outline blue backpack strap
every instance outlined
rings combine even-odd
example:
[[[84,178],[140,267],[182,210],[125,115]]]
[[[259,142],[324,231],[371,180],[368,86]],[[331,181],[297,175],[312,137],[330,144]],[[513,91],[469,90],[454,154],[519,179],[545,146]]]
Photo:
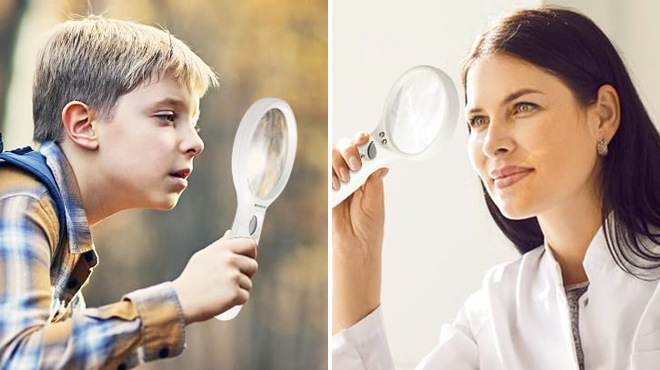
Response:
[[[65,235],[66,231],[66,218],[64,204],[53,174],[46,162],[46,158],[40,153],[29,147],[26,147],[5,152],[0,152],[0,159],[5,161],[35,176],[39,181],[45,185],[55,203],[55,208],[59,223],[59,239],[54,253],[51,260],[51,265],[56,257]],[[0,146],[0,151],[3,149]]]

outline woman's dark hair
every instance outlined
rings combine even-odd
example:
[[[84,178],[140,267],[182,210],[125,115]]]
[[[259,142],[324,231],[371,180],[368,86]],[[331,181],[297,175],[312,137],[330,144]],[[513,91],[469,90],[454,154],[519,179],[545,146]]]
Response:
[[[609,154],[602,159],[599,190],[602,197],[602,222],[608,247],[616,263],[625,271],[641,279],[657,278],[657,269],[660,265],[660,206],[660,137],[639,97],[623,62],[610,40],[590,19],[579,13],[566,9],[545,7],[538,9],[518,11],[502,19],[478,37],[463,66],[462,81],[465,88],[467,73],[471,66],[477,61],[499,53],[510,55],[530,63],[560,78],[573,92],[579,102],[585,107],[595,102],[599,88],[607,83],[618,91],[620,102],[620,124],[617,132],[609,144]],[[504,217],[484,188],[484,195],[489,212],[501,230],[514,244],[520,253],[524,253],[543,244],[544,239],[536,217],[523,220],[511,220]]]

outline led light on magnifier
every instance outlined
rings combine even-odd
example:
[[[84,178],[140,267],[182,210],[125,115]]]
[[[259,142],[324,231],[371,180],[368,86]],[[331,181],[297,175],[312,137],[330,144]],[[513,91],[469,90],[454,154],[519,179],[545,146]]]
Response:
[[[430,157],[436,153],[442,144],[448,142],[455,127],[458,115],[458,99],[456,89],[450,77],[440,70],[429,66],[417,66],[404,73],[394,84],[388,95],[380,122],[370,136],[370,141],[358,147],[358,151],[362,160],[362,169],[352,172],[348,183],[342,183],[340,189],[332,191],[332,208],[336,206],[360,187],[373,172],[388,165],[392,161],[400,158],[417,160]]]
[[[237,210],[229,237],[250,237],[258,242],[260,237],[265,213],[269,205],[280,195],[288,181],[293,166],[297,143],[297,131],[295,118],[291,109],[287,103],[277,98],[263,98],[252,104],[243,117],[239,126],[234,143],[232,155],[232,174],[237,196]],[[242,306],[236,306],[215,317],[221,320],[232,320],[240,311]]]

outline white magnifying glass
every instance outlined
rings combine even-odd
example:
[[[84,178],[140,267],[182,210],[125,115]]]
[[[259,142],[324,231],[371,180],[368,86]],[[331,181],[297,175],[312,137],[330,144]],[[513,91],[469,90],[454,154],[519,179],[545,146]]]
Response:
[[[258,243],[266,211],[269,206],[282,192],[289,179],[293,165],[297,144],[297,129],[295,117],[290,107],[285,101],[275,98],[262,98],[251,105],[242,118],[233,144],[232,161],[233,180],[237,195],[237,210],[229,237],[250,237]],[[237,305],[217,316],[218,320],[230,320],[237,316],[243,305]]]
[[[442,143],[448,142],[455,127],[459,109],[457,91],[450,77],[440,70],[430,66],[417,66],[407,71],[395,82],[388,95],[381,120],[375,130],[371,133],[369,142],[357,148],[363,163],[359,171],[352,172],[348,183],[342,183],[340,189],[332,191],[332,208],[336,206],[360,187],[373,172],[388,165],[392,161],[400,158],[415,160],[428,158],[436,154]]]

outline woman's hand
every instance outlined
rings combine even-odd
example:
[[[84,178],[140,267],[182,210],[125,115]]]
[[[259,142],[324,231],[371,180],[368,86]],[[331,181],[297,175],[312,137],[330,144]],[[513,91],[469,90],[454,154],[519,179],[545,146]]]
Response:
[[[370,313],[380,304],[381,264],[384,218],[384,194],[382,178],[387,174],[388,169],[384,168],[373,173],[368,179],[365,184],[332,210],[333,278],[333,334],[340,330],[352,326]],[[349,180],[351,171],[360,170],[362,163],[356,147],[370,141],[367,134],[359,133],[354,140],[346,139],[340,141],[332,150],[332,185],[334,190]]]

